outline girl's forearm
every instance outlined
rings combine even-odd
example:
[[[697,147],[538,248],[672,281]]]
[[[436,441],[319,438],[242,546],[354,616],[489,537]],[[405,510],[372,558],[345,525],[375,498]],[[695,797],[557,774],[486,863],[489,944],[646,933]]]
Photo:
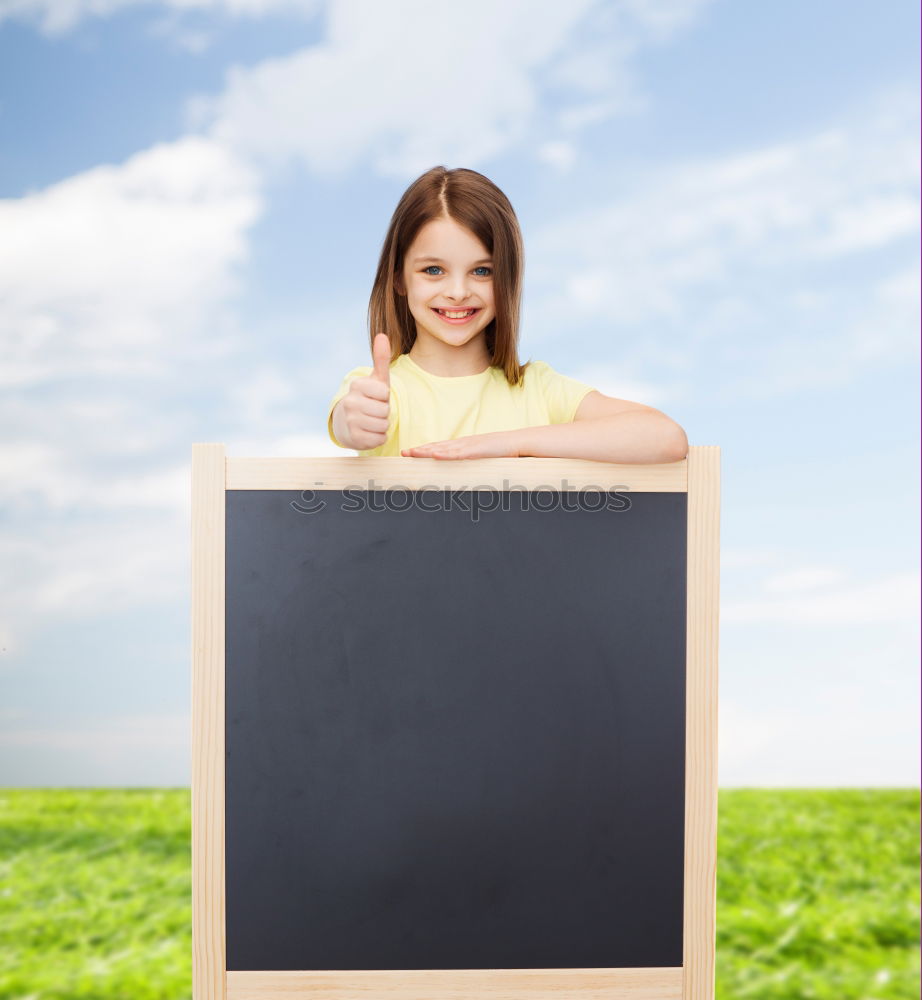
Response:
[[[578,420],[569,423],[523,428],[512,431],[519,456],[572,458],[618,463],[668,463],[686,458],[688,448],[687,437],[680,426],[660,411],[650,408],[641,410],[637,409],[602,418]]]

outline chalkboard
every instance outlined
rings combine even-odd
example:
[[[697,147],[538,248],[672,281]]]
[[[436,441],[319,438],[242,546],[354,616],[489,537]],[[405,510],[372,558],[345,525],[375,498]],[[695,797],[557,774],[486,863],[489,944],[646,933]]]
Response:
[[[430,970],[677,970],[688,964],[687,820],[689,607],[689,488],[630,488],[631,467],[605,466],[611,481],[605,489],[549,488],[546,481],[528,488],[342,488],[342,475],[362,460],[334,459],[299,465],[293,477],[267,461],[238,460],[239,489],[225,470],[222,505],[223,591],[223,798],[222,947],[227,996],[251,974],[378,973]],[[572,473],[602,463],[556,463]]]

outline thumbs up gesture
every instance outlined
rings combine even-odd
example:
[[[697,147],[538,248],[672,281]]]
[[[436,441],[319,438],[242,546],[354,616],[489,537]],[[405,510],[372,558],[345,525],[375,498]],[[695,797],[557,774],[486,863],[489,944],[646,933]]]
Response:
[[[360,450],[374,449],[386,441],[390,406],[389,402],[390,388],[389,370],[391,354],[390,341],[386,334],[378,332],[373,341],[373,372],[368,376],[353,379],[346,394],[337,406],[333,416],[333,429],[337,440],[345,446]]]

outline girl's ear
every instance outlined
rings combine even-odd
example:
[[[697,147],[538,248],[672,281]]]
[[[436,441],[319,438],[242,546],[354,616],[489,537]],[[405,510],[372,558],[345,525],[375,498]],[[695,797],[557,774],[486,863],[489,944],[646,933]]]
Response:
[[[395,291],[400,295],[405,296],[406,292],[404,286],[402,275],[398,274],[395,274],[393,283]]]

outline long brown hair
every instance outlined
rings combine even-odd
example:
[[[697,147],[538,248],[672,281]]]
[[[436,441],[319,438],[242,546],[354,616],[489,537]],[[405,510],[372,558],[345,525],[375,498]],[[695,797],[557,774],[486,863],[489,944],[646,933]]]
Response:
[[[524,256],[523,240],[516,215],[506,195],[484,175],[466,168],[447,169],[437,165],[419,177],[403,194],[392,217],[384,240],[368,307],[369,335],[371,344],[377,332],[387,332],[391,345],[391,361],[410,350],[416,338],[416,325],[405,296],[397,292],[394,279],[402,275],[406,253],[422,227],[431,221],[446,216],[473,233],[487,249],[493,259],[493,289],[496,316],[484,330],[492,365],[502,369],[509,384],[516,385],[523,379],[528,363],[520,366],[517,351]]]

